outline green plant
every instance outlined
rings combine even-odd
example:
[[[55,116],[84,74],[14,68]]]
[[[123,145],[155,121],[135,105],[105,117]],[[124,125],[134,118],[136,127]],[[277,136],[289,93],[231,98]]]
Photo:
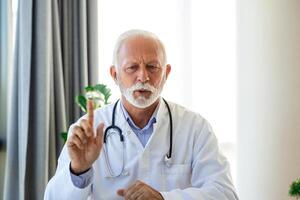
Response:
[[[87,99],[89,99],[93,100],[94,110],[103,106],[109,104],[109,99],[111,95],[111,91],[106,85],[102,84],[97,84],[94,86],[89,86],[85,87],[85,94],[81,94],[75,97],[75,101],[84,113],[88,112],[87,111],[86,107],[87,101]],[[67,132],[62,132],[61,135],[64,141],[65,143],[67,139]]]
[[[296,197],[296,199],[299,199],[300,197],[300,178],[296,180],[290,185],[289,191],[289,195],[292,197]]]

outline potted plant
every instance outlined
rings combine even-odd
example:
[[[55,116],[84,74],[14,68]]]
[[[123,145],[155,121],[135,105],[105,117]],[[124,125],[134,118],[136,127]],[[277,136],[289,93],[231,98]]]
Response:
[[[296,180],[290,185],[289,192],[289,196],[294,197],[298,200],[300,197],[300,178]]]
[[[97,84],[94,86],[89,86],[85,87],[85,94],[81,94],[75,97],[75,100],[78,105],[85,114],[87,111],[86,107],[87,101],[87,99],[91,99],[93,100],[94,110],[103,106],[109,104],[109,98],[111,95],[111,91],[106,85],[102,84]],[[64,141],[65,143],[67,139],[67,132],[62,132],[61,135]]]

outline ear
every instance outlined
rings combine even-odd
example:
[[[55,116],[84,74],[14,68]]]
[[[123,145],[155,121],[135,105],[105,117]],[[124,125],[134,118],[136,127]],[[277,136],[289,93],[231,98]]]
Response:
[[[117,70],[115,66],[113,64],[110,68],[110,74],[113,79],[118,86],[117,75]]]
[[[171,66],[172,65],[168,64],[166,66],[166,80],[168,78],[169,74],[171,71]]]

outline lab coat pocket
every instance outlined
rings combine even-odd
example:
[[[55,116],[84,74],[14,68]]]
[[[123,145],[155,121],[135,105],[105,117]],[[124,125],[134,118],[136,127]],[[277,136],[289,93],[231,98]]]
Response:
[[[191,165],[189,164],[172,164],[168,165],[163,165],[162,170],[162,177],[164,177],[164,184],[165,188],[167,191],[178,188],[183,189],[190,185],[191,171]]]

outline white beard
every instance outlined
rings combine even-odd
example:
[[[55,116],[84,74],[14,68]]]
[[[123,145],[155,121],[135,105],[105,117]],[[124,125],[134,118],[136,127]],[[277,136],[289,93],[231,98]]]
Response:
[[[129,88],[125,88],[121,82],[122,81],[118,81],[119,86],[121,93],[126,99],[129,103],[138,108],[139,108],[143,109],[148,107],[154,103],[160,97],[166,78],[166,76],[164,75],[160,84],[158,88],[156,88],[148,83],[143,83],[139,82]],[[150,96],[148,98],[144,96],[138,96],[136,99],[134,96],[134,91],[136,91],[137,90],[146,90],[151,92]]]

